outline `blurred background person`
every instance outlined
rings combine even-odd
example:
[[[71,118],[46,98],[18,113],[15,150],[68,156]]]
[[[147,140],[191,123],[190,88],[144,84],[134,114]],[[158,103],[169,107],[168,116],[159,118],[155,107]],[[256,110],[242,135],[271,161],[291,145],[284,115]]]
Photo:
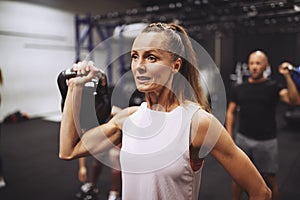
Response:
[[[280,100],[288,104],[293,105],[300,104],[300,99],[299,94],[288,69],[290,63],[284,62],[279,67],[279,71],[284,77],[287,85],[287,89],[279,85],[277,81],[268,79],[263,75],[269,64],[266,54],[262,51],[258,50],[250,53],[248,60],[248,65],[250,76],[246,81],[233,88],[228,106],[226,118],[226,127],[230,135],[233,136],[234,125],[236,121],[239,121],[237,133],[235,136],[235,142],[250,158],[262,175],[267,184],[272,191],[272,198],[275,200],[279,198],[278,185],[276,179],[276,174],[279,168],[278,163],[278,144],[276,130],[277,129],[275,116],[277,103]],[[233,197],[234,200],[239,200],[242,193],[242,189],[238,184],[233,181],[232,185]],[[239,108],[238,120],[236,120],[236,112]]]

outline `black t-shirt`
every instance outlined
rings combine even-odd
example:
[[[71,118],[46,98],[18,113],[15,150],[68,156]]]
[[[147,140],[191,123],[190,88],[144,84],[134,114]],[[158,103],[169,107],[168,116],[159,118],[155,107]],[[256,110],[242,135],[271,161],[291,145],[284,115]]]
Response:
[[[240,85],[235,86],[232,92],[230,101],[235,102],[239,107],[239,115],[238,119],[239,121],[238,132],[250,138],[258,140],[262,140],[271,139],[276,137],[276,120],[275,115],[276,111],[276,107],[279,100],[279,91],[284,88],[275,81],[271,80],[267,80],[259,83],[253,83],[245,82]]]

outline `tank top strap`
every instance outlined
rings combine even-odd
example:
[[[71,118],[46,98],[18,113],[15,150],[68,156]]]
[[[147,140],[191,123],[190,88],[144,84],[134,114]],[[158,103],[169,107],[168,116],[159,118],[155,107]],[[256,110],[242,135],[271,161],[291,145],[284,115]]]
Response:
[[[193,102],[185,102],[187,103],[183,103],[181,106],[185,109],[186,109],[186,111],[190,114],[188,115],[192,115],[189,117],[192,117],[195,113],[195,112],[201,108],[200,105],[197,104]]]

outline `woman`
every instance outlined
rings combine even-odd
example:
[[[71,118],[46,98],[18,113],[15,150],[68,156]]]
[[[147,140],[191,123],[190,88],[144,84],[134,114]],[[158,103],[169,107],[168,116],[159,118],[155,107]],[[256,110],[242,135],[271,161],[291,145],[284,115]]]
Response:
[[[220,162],[233,178],[239,184],[248,192],[250,199],[270,199],[271,195],[269,189],[256,169],[248,158],[233,142],[230,136],[219,122],[209,112],[209,107],[200,83],[195,53],[187,34],[182,27],[174,24],[155,23],[148,26],[138,35],[133,44],[131,52],[132,62],[131,67],[137,88],[141,92],[145,93],[146,102],[138,107],[130,107],[121,111],[107,123],[92,129],[81,136],[78,132],[77,122],[79,114],[77,112],[83,85],[97,75],[99,71],[94,67],[92,62],[85,61],[74,64],[73,68],[79,76],[69,80],[69,87],[62,118],[60,134],[60,159],[71,159],[92,154],[98,153],[122,142],[120,157],[122,173],[122,199],[198,199],[203,161],[205,156],[210,153]]]

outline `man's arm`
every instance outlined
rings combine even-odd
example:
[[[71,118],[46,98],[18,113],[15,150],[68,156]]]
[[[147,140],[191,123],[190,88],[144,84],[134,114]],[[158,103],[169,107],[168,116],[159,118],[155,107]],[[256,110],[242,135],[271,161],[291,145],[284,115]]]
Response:
[[[279,72],[283,75],[285,79],[287,84],[287,88],[285,89],[280,90],[279,94],[280,96],[280,100],[290,105],[300,105],[300,96],[296,86],[294,82],[288,69],[288,66],[291,65],[291,64],[287,62],[283,62],[279,67]]]
[[[233,136],[233,131],[236,117],[237,105],[236,103],[231,101],[228,106],[226,114],[226,119],[225,126],[228,132],[231,136],[232,138]]]
[[[78,159],[79,161],[78,177],[78,178],[82,183],[87,181],[87,171],[85,161],[86,161],[86,157],[82,157]]]

